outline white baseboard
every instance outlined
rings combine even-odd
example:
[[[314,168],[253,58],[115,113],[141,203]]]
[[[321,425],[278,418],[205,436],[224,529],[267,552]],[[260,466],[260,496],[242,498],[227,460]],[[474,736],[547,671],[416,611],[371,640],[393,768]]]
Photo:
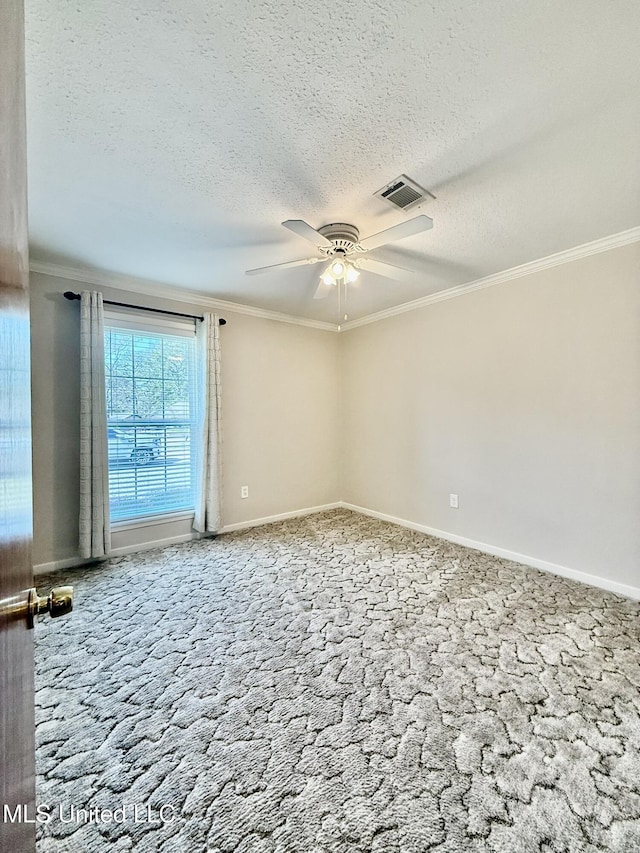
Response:
[[[574,580],[636,600],[640,601],[640,588],[624,584],[578,570],[559,565],[427,526],[346,502],[339,501],[333,503],[291,511],[223,526],[220,533],[226,533],[269,524],[280,521],[340,508],[346,509],[441,539],[531,567],[559,576]],[[182,543],[199,538],[196,532],[169,538],[156,540],[138,545],[123,546],[112,550],[111,556],[115,557]],[[33,566],[33,575],[40,575],[57,570],[90,564],[95,561],[72,557]]]
[[[305,508],[256,519],[249,520],[224,526],[219,532],[224,533],[251,528],[279,521],[308,515],[342,507],[340,501],[329,504]],[[201,535],[195,532],[172,537],[149,541],[141,544],[124,546],[112,549],[110,556],[115,557],[151,550],[198,539]],[[72,557],[35,565],[33,569],[34,576],[45,574],[53,571],[95,563],[95,560],[85,560],[79,557]]]
[[[42,575],[57,570],[88,565],[97,561],[80,558],[79,556],[67,558],[39,564],[33,565],[33,572],[34,576]]]
[[[261,518],[226,525],[225,524],[219,533],[226,533],[264,525],[275,522],[322,512],[343,507],[344,506],[340,501],[328,504],[306,508],[278,514]]]
[[[367,516],[382,520],[441,539],[544,571],[552,574],[581,582],[635,600],[640,600],[640,588],[624,584],[605,578],[522,554],[433,528],[366,508],[345,502],[341,502],[340,506]]]
[[[139,544],[134,544],[111,549],[110,557],[116,557],[140,552],[165,547],[171,545],[178,544],[198,539],[200,535],[195,532],[151,541]]]
[[[177,544],[199,538],[199,534],[194,533],[161,539],[134,545],[122,546],[111,550],[110,557],[117,557]],[[100,563],[103,560],[83,559],[77,556],[40,564],[34,564],[33,569],[34,577],[54,571]]]

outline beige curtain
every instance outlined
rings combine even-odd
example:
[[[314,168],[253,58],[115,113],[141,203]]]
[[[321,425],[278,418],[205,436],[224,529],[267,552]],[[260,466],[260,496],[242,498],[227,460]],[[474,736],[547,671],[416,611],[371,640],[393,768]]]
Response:
[[[218,533],[222,526],[221,493],[220,485],[221,471],[221,369],[218,316],[213,314],[205,314],[204,319],[199,325],[196,335],[198,348],[200,420],[202,430],[199,444],[196,468],[198,475],[196,494],[196,506],[193,528],[200,533]]]
[[[81,292],[81,342],[80,359],[81,381],[80,418],[80,496],[79,545],[80,555],[85,558],[98,558],[108,556],[111,546],[110,533],[107,430],[105,380],[104,333],[103,304],[101,292]]]

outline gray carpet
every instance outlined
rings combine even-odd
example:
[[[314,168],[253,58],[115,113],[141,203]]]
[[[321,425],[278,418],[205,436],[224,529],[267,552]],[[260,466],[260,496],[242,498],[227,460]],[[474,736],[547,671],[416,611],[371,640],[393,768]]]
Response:
[[[409,853],[634,851],[640,851],[640,605],[600,591],[341,510],[116,560],[98,567],[40,579],[41,588],[64,579],[75,584],[77,608],[66,620],[41,621],[37,629],[38,800],[53,808],[51,821],[39,827],[39,853],[128,850],[169,853]],[[123,822],[62,822],[56,807],[61,801],[69,819],[69,807],[128,808]],[[162,805],[173,807],[175,821],[144,823],[147,814],[159,821]]]

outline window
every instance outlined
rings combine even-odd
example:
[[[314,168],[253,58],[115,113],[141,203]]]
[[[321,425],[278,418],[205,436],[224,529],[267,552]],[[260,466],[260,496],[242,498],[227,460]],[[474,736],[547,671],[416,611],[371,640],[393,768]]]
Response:
[[[195,395],[195,331],[192,323],[182,324],[154,318],[140,322],[131,316],[105,312],[105,380],[107,404],[110,512],[114,522],[149,516],[194,510],[196,432],[198,428]]]

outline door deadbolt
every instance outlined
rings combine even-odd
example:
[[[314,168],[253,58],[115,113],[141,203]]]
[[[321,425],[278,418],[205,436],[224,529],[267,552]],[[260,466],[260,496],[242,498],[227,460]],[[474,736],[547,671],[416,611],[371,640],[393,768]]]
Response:
[[[27,620],[29,628],[33,628],[36,615],[48,612],[52,618],[62,616],[72,611],[73,607],[73,586],[53,587],[48,597],[40,597],[34,587],[29,591],[27,611]]]

